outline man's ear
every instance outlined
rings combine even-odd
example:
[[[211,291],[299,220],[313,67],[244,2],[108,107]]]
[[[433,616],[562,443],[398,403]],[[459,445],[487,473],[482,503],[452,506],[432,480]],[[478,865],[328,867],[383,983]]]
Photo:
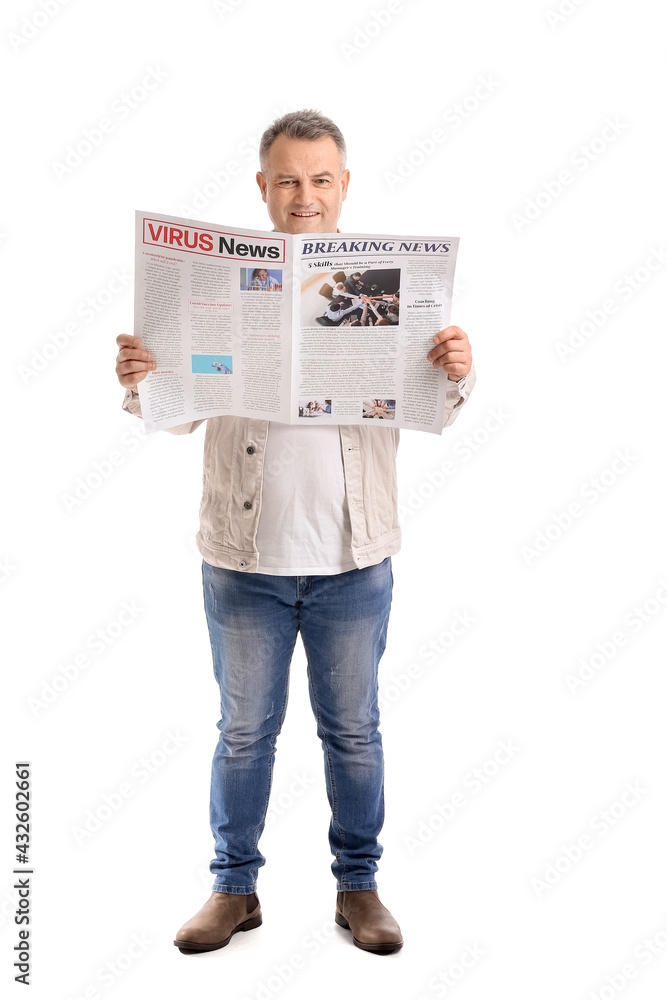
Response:
[[[256,179],[261,191],[263,201],[266,203],[267,182],[265,176],[260,170],[256,175]]]
[[[350,173],[349,169],[346,169],[341,176],[341,180],[342,200],[346,200],[347,190],[348,186],[350,177]]]

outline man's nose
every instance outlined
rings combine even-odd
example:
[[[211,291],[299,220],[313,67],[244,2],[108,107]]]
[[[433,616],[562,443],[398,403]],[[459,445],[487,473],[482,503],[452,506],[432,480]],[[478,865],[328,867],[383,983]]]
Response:
[[[314,189],[307,186],[301,186],[297,196],[297,204],[305,210],[312,206],[315,201],[315,193]]]

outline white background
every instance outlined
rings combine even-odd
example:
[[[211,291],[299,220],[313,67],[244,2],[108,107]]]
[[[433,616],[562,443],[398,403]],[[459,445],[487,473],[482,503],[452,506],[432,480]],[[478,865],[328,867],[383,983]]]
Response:
[[[222,996],[233,998],[437,997],[659,998],[667,982],[664,644],[667,595],[664,466],[664,38],[650,1],[449,2],[402,0],[387,19],[388,3],[166,2],[13,1],[2,11],[4,141],[0,268],[4,282],[2,606],[5,637],[0,898],[2,979],[13,977],[13,763],[28,758],[33,767],[33,994],[41,998]],[[120,409],[123,392],[114,373],[117,333],[131,331],[134,210],[181,214],[215,173],[239,164],[193,217],[231,225],[270,228],[249,150],[276,113],[315,106],[335,120],[347,138],[351,181],[340,230],[455,235],[462,239],[452,317],[470,336],[479,380],[461,415],[441,437],[404,431],[398,456],[403,530],[382,679],[387,812],[377,884],[405,934],[405,948],[384,959],[353,948],[348,931],[332,927],[335,897],[321,750],[308,700],[303,646],[296,644],[288,715],[278,744],[270,823],[260,843],[268,863],[259,872],[264,925],[211,955],[183,957],[170,941],[208,896],[212,839],[208,825],[208,784],[218,716],[196,546],[204,427],[191,436],[140,435],[142,423]],[[133,793],[80,844],[74,833],[125,782]],[[59,177],[56,165],[105,117],[114,129]],[[98,628],[116,637],[96,655],[86,643]],[[63,668],[87,650],[90,664],[64,681]],[[565,681],[598,654],[575,694]],[[140,609],[126,627],[114,627],[124,602]],[[87,479],[96,484],[74,507],[65,501]],[[170,731],[186,738],[171,755],[160,750]],[[458,791],[466,798],[447,821],[440,812]],[[578,346],[563,358],[556,349],[583,327]],[[517,748],[505,763],[493,763],[501,740]],[[456,615],[472,621],[458,638],[449,632]],[[135,776],[143,757],[154,760],[148,781]],[[119,460],[105,479],[96,474],[113,452]],[[90,296],[99,310],[89,322],[80,311]],[[427,661],[422,647],[434,639],[441,652]],[[477,792],[468,783],[476,766],[485,778]],[[153,90],[136,90],[151,69]],[[447,139],[428,146],[437,127]],[[456,474],[436,475],[449,460]]]

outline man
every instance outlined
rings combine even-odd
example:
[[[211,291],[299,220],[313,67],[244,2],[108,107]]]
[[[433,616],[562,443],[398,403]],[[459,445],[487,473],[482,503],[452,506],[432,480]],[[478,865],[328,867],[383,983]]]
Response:
[[[386,317],[387,321],[391,324],[398,324],[399,320],[399,309],[397,305],[393,304],[389,304],[387,307]]]
[[[253,274],[251,281],[251,288],[258,290],[268,290],[272,291],[277,287],[278,282],[274,277],[269,275],[267,269],[257,269]]]
[[[365,291],[365,285],[359,272],[353,272],[345,281],[345,286],[348,291],[354,294],[359,294],[363,291]]]
[[[325,310],[323,316],[338,326],[345,316],[350,314],[355,313],[359,316],[362,305],[367,300],[363,297],[358,296],[347,300],[347,304],[344,305],[341,301],[330,303]]]
[[[383,849],[377,839],[384,820],[383,752],[379,724],[377,673],[386,640],[393,580],[390,556],[400,549],[395,458],[400,430],[389,426],[320,424],[289,425],[265,420],[225,416],[208,419],[204,449],[204,486],[197,543],[201,554],[205,607],[221,703],[220,734],[212,765],[210,816],[216,855],[210,866],[215,879],[210,899],[178,932],[174,942],[182,952],[209,951],[225,946],[235,932],[258,926],[263,921],[256,889],[258,869],[266,861],[258,848],[270,794],[275,747],[286,710],[290,661],[299,631],[306,651],[310,698],[324,755],[326,788],[331,808],[329,839],[337,888],[335,921],[351,931],[354,944],[367,951],[387,954],[403,946],[400,926],[380,901],[374,876]],[[335,232],[349,183],[344,138],[333,122],[313,110],[287,114],[273,123],[262,136],[257,181],[276,231],[300,233]],[[448,381],[445,427],[454,421],[475,380],[468,337],[459,327],[451,326],[435,334],[427,357]],[[126,391],[123,408],[140,417],[137,385],[155,365],[138,338],[120,334],[116,371]],[[308,873],[296,867],[289,884],[301,892],[307,885]],[[169,429],[176,434],[192,433],[202,419]]]

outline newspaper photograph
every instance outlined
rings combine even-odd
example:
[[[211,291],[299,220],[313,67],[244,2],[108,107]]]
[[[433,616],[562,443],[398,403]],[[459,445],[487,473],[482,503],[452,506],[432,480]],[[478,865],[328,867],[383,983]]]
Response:
[[[312,419],[338,424],[387,423],[398,427],[440,434],[443,426],[447,375],[426,359],[435,333],[449,325],[458,238],[341,234],[288,234],[215,225],[161,214],[136,211],[135,333],[152,353],[157,365],[138,386],[145,429],[149,433],[193,420],[230,414],[295,424]]]

